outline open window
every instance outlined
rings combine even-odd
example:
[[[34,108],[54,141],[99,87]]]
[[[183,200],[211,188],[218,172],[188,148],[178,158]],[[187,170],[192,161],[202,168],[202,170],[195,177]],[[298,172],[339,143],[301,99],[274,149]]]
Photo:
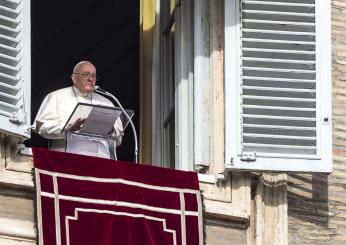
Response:
[[[300,0],[276,1],[226,0],[225,5],[225,120],[226,139],[225,160],[227,169],[252,169],[257,170],[331,172],[332,168],[331,113],[331,39],[330,0]]]
[[[155,53],[156,54],[154,61],[159,69],[155,70],[154,74],[153,87],[153,110],[154,114],[153,119],[153,162],[157,163],[161,166],[175,168],[175,72],[175,18],[174,14],[175,8],[175,1],[160,1],[160,15],[156,17],[157,21],[155,29]]]
[[[193,1],[178,1],[174,0],[170,1],[162,0],[159,4],[159,16],[155,16],[159,21],[155,27],[155,41],[154,62],[155,72],[153,80],[153,123],[152,127],[153,133],[153,145],[152,149],[153,161],[159,165],[169,167],[186,170],[193,170],[193,89]]]

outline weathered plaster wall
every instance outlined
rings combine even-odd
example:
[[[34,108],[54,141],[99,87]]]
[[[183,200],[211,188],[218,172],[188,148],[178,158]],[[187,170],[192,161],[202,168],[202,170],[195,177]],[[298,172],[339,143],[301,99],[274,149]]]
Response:
[[[34,202],[34,188],[32,170],[32,162],[30,157],[22,156],[16,154],[16,140],[14,137],[6,136],[0,133],[0,245],[32,245],[36,244],[36,234],[34,212],[35,203]]]
[[[246,231],[245,227],[234,222],[231,222],[218,219],[209,219],[205,221],[206,223],[206,244],[215,245],[237,245],[246,244]]]
[[[206,234],[206,243],[216,245],[246,244],[248,227],[251,208],[251,202],[250,187],[251,183],[249,175],[240,173],[234,173],[230,174],[225,174],[224,180],[217,181],[213,183],[201,183],[200,187],[203,191],[204,195]],[[205,40],[210,49],[205,53],[209,53],[209,106],[209,124],[211,129],[209,133],[210,143],[209,155],[210,157],[210,166],[204,170],[207,175],[214,177],[224,172],[224,70],[224,0],[216,1],[205,1],[206,7],[210,13],[201,23],[208,22],[208,30],[204,31],[210,35]]]

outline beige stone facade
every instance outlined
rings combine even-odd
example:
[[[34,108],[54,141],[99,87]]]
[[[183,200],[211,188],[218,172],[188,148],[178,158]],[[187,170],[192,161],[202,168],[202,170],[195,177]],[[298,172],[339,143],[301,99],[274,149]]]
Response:
[[[333,174],[321,174],[238,172],[225,172],[224,179],[208,178],[201,178],[200,185],[203,191],[205,210],[204,218],[206,238],[206,244],[215,245],[245,244],[249,245],[304,244],[346,244],[346,92],[346,0],[332,0],[332,58],[333,94]],[[36,243],[35,208],[35,192],[32,171],[32,160],[30,156],[21,155],[17,146],[18,138],[1,133],[0,140],[0,244],[9,245],[27,245]],[[223,171],[224,157],[224,127],[223,122],[224,56],[223,28],[224,5],[223,1],[210,1],[210,60],[211,80],[214,85],[210,95],[212,96],[211,121],[215,124],[210,152],[211,160],[209,168],[201,168],[200,172],[210,176],[215,176]]]
[[[0,245],[31,245],[36,244],[35,205],[36,207],[34,184],[32,170],[32,161],[31,157],[20,155],[15,147],[18,139],[7,135],[1,134],[0,137],[0,216]]]
[[[333,173],[328,175],[322,174],[290,174],[288,178],[288,190],[287,194],[288,206],[288,218],[289,244],[346,244],[346,161],[346,136],[345,132],[346,118],[345,102],[346,94],[346,0],[332,1],[332,69],[333,91]]]

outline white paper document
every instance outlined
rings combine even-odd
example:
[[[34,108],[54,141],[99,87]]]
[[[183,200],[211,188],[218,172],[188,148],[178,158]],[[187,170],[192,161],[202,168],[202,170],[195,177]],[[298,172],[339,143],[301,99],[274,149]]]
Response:
[[[122,112],[118,110],[107,109],[99,107],[93,107],[89,115],[86,119],[83,125],[79,131],[81,133],[100,135],[106,136],[107,135],[113,130],[113,126],[116,120],[120,115]]]

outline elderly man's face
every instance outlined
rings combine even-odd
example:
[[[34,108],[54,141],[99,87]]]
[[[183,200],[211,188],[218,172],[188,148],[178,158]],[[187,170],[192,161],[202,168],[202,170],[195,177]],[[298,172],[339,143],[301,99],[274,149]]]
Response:
[[[80,65],[79,66],[76,72],[73,73],[71,77],[75,86],[78,88],[81,93],[91,93],[94,89],[96,82],[96,69],[94,65],[90,63],[84,63]]]

